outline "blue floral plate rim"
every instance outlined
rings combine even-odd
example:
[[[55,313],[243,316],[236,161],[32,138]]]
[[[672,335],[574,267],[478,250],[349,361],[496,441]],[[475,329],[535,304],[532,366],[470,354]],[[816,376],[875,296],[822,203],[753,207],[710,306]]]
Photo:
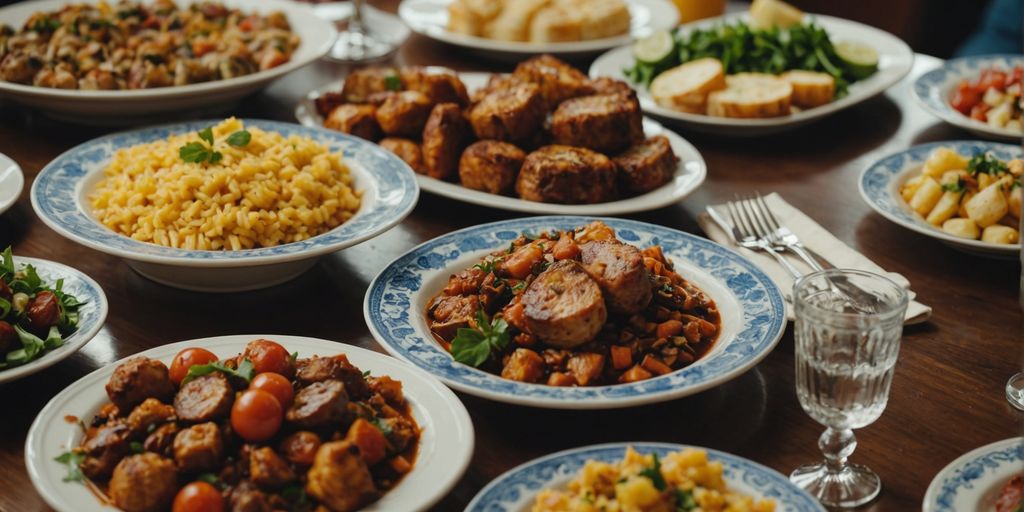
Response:
[[[1024,437],[1014,437],[991,443],[965,453],[940,470],[932,480],[925,494],[923,505],[924,512],[956,512],[964,509],[957,498],[962,497],[973,503],[968,506],[976,510],[984,510],[986,496],[992,497],[991,489],[995,486],[1001,487],[1015,475],[1024,474]]]

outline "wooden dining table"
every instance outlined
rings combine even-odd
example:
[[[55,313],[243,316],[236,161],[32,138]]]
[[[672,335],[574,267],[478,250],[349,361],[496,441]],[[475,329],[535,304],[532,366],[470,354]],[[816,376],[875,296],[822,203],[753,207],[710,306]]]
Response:
[[[872,211],[859,196],[857,182],[861,169],[882,156],[925,142],[973,138],[927,114],[912,98],[909,85],[920,73],[941,64],[937,58],[918,55],[911,75],[876,98],[804,127],[776,135],[742,138],[679,132],[699,149],[708,165],[707,180],[696,192],[672,206],[627,217],[702,235],[695,218],[707,205],[731,199],[736,193],[776,192],[840,239],[889,271],[907,276],[919,300],[935,309],[930,321],[905,328],[888,404],[879,420],[855,432],[859,443],[851,459],[875,470],[884,484],[880,497],[862,510],[920,510],[925,491],[937,471],[962,454],[985,444],[1019,435],[1022,416],[1004,399],[1004,383],[1022,367],[1022,316],[1018,302],[1020,262],[968,255],[894,224]],[[422,193],[417,207],[402,223],[379,237],[321,259],[314,268],[293,281],[262,290],[224,294],[191,292],[160,285],[135,273],[122,259],[72,243],[45,226],[34,213],[28,196],[32,180],[51,159],[77,144],[113,130],[65,124],[13,105],[0,106],[0,150],[23,168],[27,184],[14,208],[0,216],[0,247],[12,245],[16,254],[59,261],[87,273],[103,287],[111,306],[101,332],[75,355],[43,371],[0,387],[0,399],[6,404],[0,422],[0,512],[24,512],[49,509],[26,473],[24,444],[30,424],[51,397],[89,372],[141,351],[172,342],[228,334],[286,334],[316,337],[382,351],[363,320],[363,298],[370,281],[389,261],[422,242],[460,228],[522,215]],[[505,471],[537,457],[570,448],[605,442],[654,441],[698,445],[737,454],[787,474],[799,465],[823,459],[817,441],[824,428],[802,410],[794,389],[794,346],[791,326],[775,349],[754,368],[727,383],[685,398],[636,408],[585,411],[536,409],[494,402],[460,393],[475,426],[475,450],[469,470],[433,510],[460,511],[484,485]],[[227,113],[240,116],[294,121],[295,103],[312,89],[342,79],[346,66],[320,61],[283,78]],[[393,59],[396,64],[441,65],[461,70],[510,71],[515,63],[484,57],[413,34]],[[377,7],[394,12],[398,1],[376,2]]]

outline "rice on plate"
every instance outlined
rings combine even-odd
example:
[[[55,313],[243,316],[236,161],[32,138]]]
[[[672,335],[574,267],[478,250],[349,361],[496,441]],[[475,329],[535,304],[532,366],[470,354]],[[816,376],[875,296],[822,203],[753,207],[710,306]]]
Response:
[[[236,250],[275,246],[304,240],[327,232],[350,219],[360,207],[360,194],[353,189],[352,177],[341,156],[315,140],[297,135],[287,136],[254,128],[246,129],[242,121],[230,118],[215,126],[196,132],[172,135],[165,139],[118,150],[104,171],[104,177],[89,197],[96,220],[114,231],[137,240],[169,247],[197,250]]]

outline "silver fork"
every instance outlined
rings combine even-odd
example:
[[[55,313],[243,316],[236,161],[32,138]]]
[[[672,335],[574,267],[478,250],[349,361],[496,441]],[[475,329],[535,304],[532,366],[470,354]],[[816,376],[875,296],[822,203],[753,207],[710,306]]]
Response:
[[[781,255],[773,244],[767,239],[761,236],[750,215],[741,201],[728,201],[726,207],[732,221],[729,225],[732,237],[739,246],[754,250],[761,250],[773,256],[781,266],[785,268],[795,280],[802,277],[802,273]],[[714,217],[718,216],[714,209],[708,208],[709,213]],[[722,222],[718,220],[720,224],[728,224]]]
[[[753,203],[755,215],[759,217],[758,220],[764,224],[765,228],[771,231],[770,236],[775,245],[791,251],[797,255],[809,266],[815,271],[824,270],[823,266],[812,256],[799,240],[798,236],[787,227],[779,223],[764,199],[758,192],[753,197],[748,198],[748,202]]]

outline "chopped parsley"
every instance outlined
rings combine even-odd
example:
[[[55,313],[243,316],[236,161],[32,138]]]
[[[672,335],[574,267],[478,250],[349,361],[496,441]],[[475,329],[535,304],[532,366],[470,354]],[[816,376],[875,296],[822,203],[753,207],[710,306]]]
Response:
[[[478,310],[476,315],[477,329],[467,328],[458,329],[455,337],[451,343],[451,353],[456,361],[475,367],[479,367],[491,358],[492,353],[499,353],[509,345],[510,341],[507,322],[499,317],[489,320],[483,311]]]
[[[80,482],[84,481],[84,476],[79,466],[85,458],[85,454],[68,450],[54,459],[56,461],[67,466],[69,472],[61,479],[65,482]]]
[[[387,90],[392,91],[399,91],[403,90],[403,85],[400,78],[397,74],[390,74],[385,77],[385,86]]]
[[[667,484],[660,470],[660,460],[656,452],[653,455],[653,465],[640,471],[639,475],[649,479],[657,490],[662,491],[666,489]]]
[[[183,161],[191,163],[202,163],[206,162],[214,164],[220,161],[223,157],[222,153],[214,149],[215,141],[211,126],[198,131],[198,137],[202,140],[187,143],[179,148],[179,156]],[[226,138],[226,142],[230,145],[236,147],[243,147],[249,144],[251,140],[251,133],[245,130],[240,130],[231,134]]]
[[[949,192],[961,193],[965,191],[965,182],[962,180],[958,180],[957,182],[951,183],[946,183],[942,185],[942,190]]]
[[[969,161],[967,165],[967,169],[972,175],[976,175],[982,173],[993,175],[1000,174],[1008,172],[1008,167],[1005,163],[989,153],[980,153],[973,156]]]

